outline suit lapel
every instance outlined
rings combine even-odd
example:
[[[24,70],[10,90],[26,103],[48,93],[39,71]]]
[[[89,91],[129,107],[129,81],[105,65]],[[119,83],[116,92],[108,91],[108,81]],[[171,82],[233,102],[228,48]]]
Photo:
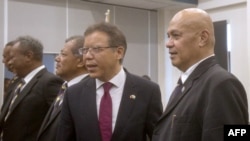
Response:
[[[213,65],[217,64],[216,63],[215,57],[213,57],[215,56],[211,57],[200,63],[190,76],[188,78],[184,84],[184,89],[182,95],[173,103],[169,103],[171,104],[167,106],[165,110],[165,111],[161,117],[159,121],[160,121],[172,111],[177,105],[186,94],[187,96],[188,91],[192,88],[192,86],[196,79],[197,79],[206,71]]]
[[[85,80],[88,82],[84,83],[83,88],[80,92],[79,95],[79,100],[77,101],[81,101],[79,104],[78,108],[81,110],[78,110],[83,112],[84,113],[80,116],[84,116],[82,117],[83,119],[87,116],[84,115],[88,115],[89,118],[95,121],[97,121],[97,128],[99,128],[97,113],[96,96],[96,86],[95,79],[91,78]]]
[[[7,114],[9,106],[12,100],[14,92],[13,90],[15,89],[17,85],[20,80],[19,78],[17,79],[10,84],[12,85],[8,88],[6,96],[7,94],[7,97],[6,97],[4,102],[2,106],[0,118],[0,122],[1,121],[5,118],[6,113]]]
[[[34,85],[37,83],[38,79],[41,75],[47,71],[45,68],[43,69],[36,74],[31,80],[24,88],[20,93],[13,104],[12,108],[12,112],[16,107],[23,99],[28,93],[29,95],[29,92],[33,86]]]
[[[19,85],[19,81],[22,80],[16,76],[13,78],[12,79],[14,80],[11,80],[9,87],[8,87],[4,101],[5,104],[5,101],[8,101],[8,99],[12,99],[13,95],[12,96],[13,92],[12,92],[16,87],[18,83]]]
[[[58,116],[60,115],[62,107],[62,102],[61,104],[55,112],[54,115],[53,114],[51,118],[51,114],[52,112],[54,107],[55,101],[54,101],[50,107],[50,108],[47,113],[45,118],[44,119],[43,123],[41,127],[41,130],[38,135],[42,134],[42,132],[46,130],[47,126],[48,128],[50,124],[53,123],[53,122],[57,117]],[[85,77],[80,81],[83,81],[87,78],[89,77],[87,76]],[[65,93],[66,95],[66,90]]]
[[[13,96],[12,97],[13,93],[14,92],[10,93],[12,95],[8,97],[10,98],[6,99],[6,101],[4,105],[3,104],[4,108],[3,106],[2,109],[0,119],[1,122],[5,120],[4,119],[8,111],[9,107],[10,104]]]
[[[186,81],[186,83],[184,85],[181,96],[179,97],[178,98],[175,102],[174,100],[172,104],[171,102],[166,108],[164,114],[163,112],[163,116],[168,115],[166,114],[173,110],[175,106],[179,103],[184,96],[185,96],[192,86],[193,82],[193,80],[189,81]]]
[[[46,115],[44,119],[42,124],[38,133],[38,137],[37,135],[38,139],[43,132],[44,130],[45,132],[45,130],[51,122],[53,120],[50,120],[50,116],[52,112],[53,108],[52,106],[51,106]],[[56,113],[55,115],[57,115]],[[55,117],[54,115],[53,117]]]
[[[134,98],[131,98],[132,96],[135,97],[137,96],[137,91],[134,82],[133,82],[130,74],[128,73],[126,73],[127,77],[126,76],[126,81],[124,87],[124,89],[120,105],[119,110],[117,117],[117,119],[114,131],[112,136],[112,140],[118,140],[118,138],[125,128],[126,125],[129,124],[128,121],[129,117],[131,114],[134,106],[135,100]]]
[[[61,104],[55,112],[54,115],[51,116],[51,114],[53,110],[53,105],[52,105],[49,110],[47,116],[46,114],[44,129],[46,129],[56,118],[60,113],[61,111],[62,106]]]
[[[80,114],[82,121],[86,123],[84,124],[89,126],[87,126],[91,131],[95,132],[93,134],[97,136],[94,138],[99,138],[99,140],[101,140],[101,136],[100,132],[99,123],[97,112],[96,97],[96,84],[95,79],[91,78],[90,79],[86,79],[85,84],[84,82],[83,89],[79,92],[80,96],[78,101],[80,101],[79,104],[79,110],[77,110],[82,112],[82,114]],[[79,126],[81,126],[80,124]],[[89,116],[86,116],[87,115]]]

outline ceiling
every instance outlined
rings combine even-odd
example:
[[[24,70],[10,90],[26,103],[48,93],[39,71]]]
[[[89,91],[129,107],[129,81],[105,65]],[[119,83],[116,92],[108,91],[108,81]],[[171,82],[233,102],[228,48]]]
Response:
[[[188,7],[192,7],[198,4],[198,0],[82,0],[80,1],[85,1],[97,3],[101,3],[117,5],[130,7],[146,9],[154,10],[159,9],[164,7],[172,9],[175,9]]]
[[[156,10],[162,8],[167,8],[171,10],[172,8],[173,10],[196,6],[198,4],[198,0],[73,0],[76,1],[80,1],[98,3],[109,4],[114,5],[130,7],[137,8],[145,9],[150,10]],[[22,1],[36,3],[36,2],[53,1],[63,1],[61,0],[10,0],[13,1]],[[63,0],[66,1],[72,1],[70,0]]]

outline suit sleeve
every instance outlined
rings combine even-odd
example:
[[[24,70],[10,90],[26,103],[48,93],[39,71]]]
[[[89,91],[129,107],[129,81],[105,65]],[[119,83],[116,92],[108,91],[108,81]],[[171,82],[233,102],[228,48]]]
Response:
[[[147,114],[147,120],[146,118],[147,124],[146,122],[147,133],[150,139],[152,138],[153,131],[156,123],[159,119],[162,114],[163,110],[163,108],[161,100],[161,94],[160,89],[158,85],[156,85],[153,90],[151,96],[151,98],[148,111]]]
[[[223,140],[223,127],[224,124],[247,124],[248,122],[248,106],[247,102],[246,93],[243,87],[240,82],[236,79],[231,78],[223,81],[218,85],[211,89],[208,97],[206,109],[204,109],[205,113],[203,119],[204,124],[203,125],[202,141],[219,141]]]

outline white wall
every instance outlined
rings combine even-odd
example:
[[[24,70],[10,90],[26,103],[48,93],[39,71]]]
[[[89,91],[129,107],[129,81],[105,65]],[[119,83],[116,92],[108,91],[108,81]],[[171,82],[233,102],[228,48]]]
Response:
[[[248,51],[248,60],[250,60],[250,39],[249,41],[250,37],[250,4],[248,0],[247,5],[247,15],[246,19],[247,19],[246,25],[247,23],[247,28],[246,30],[247,34],[246,39],[247,37],[247,46],[246,46],[248,50],[247,53]],[[249,83],[246,87],[248,91],[247,90],[248,94],[248,104],[250,108],[250,87]],[[250,72],[247,73],[249,74],[245,77],[248,77],[249,79]],[[250,63],[248,66],[248,70],[250,70]]]
[[[4,45],[4,22],[0,22],[0,47],[3,47]],[[5,0],[1,0],[0,3],[0,21],[4,21],[4,6]],[[3,84],[4,76],[2,75],[0,75],[0,84]],[[0,74],[4,74],[3,67],[0,67]],[[0,87],[0,92],[3,92],[3,87]],[[0,106],[2,103],[2,99],[0,99]],[[0,55],[0,60],[2,60],[2,55]],[[0,54],[2,54],[2,48],[0,51]]]
[[[249,71],[250,65],[248,60],[250,60],[249,51],[250,42],[248,33],[250,33],[250,28],[249,30],[250,24],[250,17],[247,18],[247,12],[250,13],[249,6],[247,7],[246,0],[209,0],[211,1],[204,0],[200,0],[198,7],[207,11],[211,16],[213,21],[217,21],[226,20],[231,24],[231,44],[232,48],[231,53],[231,72],[238,77],[243,84],[246,90],[249,98],[250,96],[250,88],[249,75],[250,75]],[[162,51],[159,54],[159,62],[166,67],[159,67],[159,74],[158,72],[159,81],[163,90],[163,97],[166,100],[162,99],[165,105],[180,74],[178,70],[174,69],[174,68],[169,61],[168,53],[164,53],[165,49],[162,48],[165,47],[165,43],[163,47],[163,41],[167,42],[164,36],[166,32],[165,28],[166,29],[171,18],[177,11],[170,11],[167,9],[161,9],[158,14],[158,18],[159,22],[164,22],[163,27],[159,27],[159,33],[158,31],[159,40],[159,44],[158,49]],[[166,72],[162,72],[162,68],[164,71]]]
[[[247,37],[247,48],[246,52],[248,52],[248,56],[247,60],[250,60],[250,47],[249,49],[250,45],[250,39],[249,41],[250,37],[250,0],[247,0],[247,10],[246,14],[247,12],[247,18],[246,16],[247,22],[246,21],[247,26],[246,30],[247,34],[246,39]],[[250,106],[250,87],[249,83],[246,87],[248,91],[247,90],[248,94],[248,105],[250,108],[249,104]],[[248,72],[248,75],[245,76],[248,78],[249,78],[250,72]],[[250,70],[250,63],[248,66],[248,70]]]
[[[49,53],[58,53],[60,47],[63,47],[63,42],[66,37],[66,0],[62,0],[61,2],[54,1],[46,2],[41,0],[39,4],[38,1],[34,2],[12,1],[8,1],[8,40],[12,40],[19,36],[26,35],[30,35],[41,40],[44,46],[44,52]]]

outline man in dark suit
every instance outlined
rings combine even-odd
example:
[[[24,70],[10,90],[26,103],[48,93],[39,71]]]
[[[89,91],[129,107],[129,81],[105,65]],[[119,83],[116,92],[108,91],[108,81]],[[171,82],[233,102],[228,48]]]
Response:
[[[79,53],[79,48],[82,48],[83,44],[83,36],[72,36],[67,39],[66,40],[65,44],[59,55],[55,58],[56,64],[56,74],[66,81],[67,85],[68,88],[86,78],[87,74],[87,70],[85,66],[85,61],[84,57],[80,54]],[[58,95],[58,97],[51,106],[46,116],[40,129],[37,137],[37,141],[55,141],[61,112],[62,103],[63,101],[60,102],[60,97],[62,101],[64,93],[60,94],[62,95]],[[59,103],[59,107],[55,107],[58,101]]]
[[[248,124],[248,107],[246,93],[240,81],[233,75],[217,64],[214,54],[214,47],[215,41],[213,23],[209,15],[203,10],[195,8],[188,8],[180,11],[173,17],[169,24],[167,32],[169,38],[166,45],[169,50],[171,60],[173,65],[179,69],[182,73],[180,80],[181,82],[177,88],[182,87],[181,92],[174,91],[166,108],[165,111],[156,125],[153,136],[153,141],[222,141],[224,136],[223,131],[225,124]]]
[[[2,141],[35,141],[38,131],[47,112],[50,106],[57,94],[63,81],[58,77],[51,73],[47,71],[44,65],[42,65],[43,46],[38,40],[32,37],[28,36],[22,36],[17,39],[11,50],[11,58],[8,64],[14,68],[16,75],[22,79],[20,84],[18,84],[11,94],[11,98],[9,98],[3,106],[2,111],[0,117],[0,127],[1,137]]]
[[[136,76],[128,72],[123,68],[122,63],[127,47],[125,37],[121,31],[114,25],[107,23],[101,23],[90,26],[84,33],[84,46],[80,51],[86,59],[86,66],[89,73],[90,77],[83,82],[77,84],[68,89],[65,96],[61,115],[61,119],[57,141],[146,141],[146,136],[151,137],[153,131],[154,125],[162,113],[162,107],[160,90],[158,85],[151,81],[146,80],[139,76]],[[109,90],[105,90],[107,85],[109,85]]]
[[[8,42],[5,46],[3,50],[3,56],[2,54],[3,58],[2,63],[4,64],[7,69],[8,70],[14,74],[15,76],[8,81],[10,82],[6,83],[8,84],[4,83],[4,96],[3,105],[5,104],[6,98],[7,100],[10,96],[10,94],[13,89],[16,85],[16,84],[19,80],[17,76],[15,75],[15,71],[12,66],[7,63],[10,61],[11,49],[14,44],[15,44],[15,40]]]

